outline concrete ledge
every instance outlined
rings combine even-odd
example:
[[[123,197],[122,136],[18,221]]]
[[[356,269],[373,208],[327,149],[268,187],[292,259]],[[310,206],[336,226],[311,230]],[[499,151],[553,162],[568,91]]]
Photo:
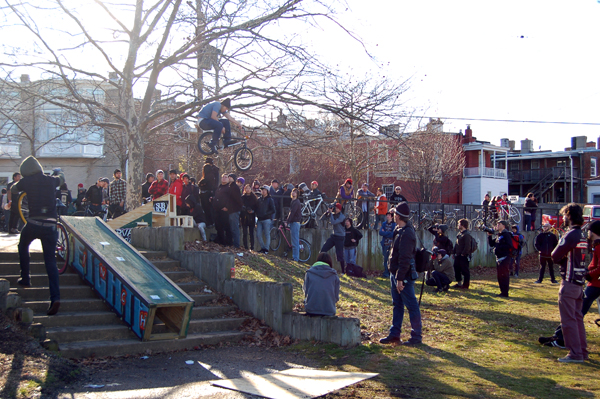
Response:
[[[0,310],[1,312],[5,312],[8,308],[8,300],[7,298],[9,293],[10,287],[10,283],[8,280],[4,279],[0,279]]]

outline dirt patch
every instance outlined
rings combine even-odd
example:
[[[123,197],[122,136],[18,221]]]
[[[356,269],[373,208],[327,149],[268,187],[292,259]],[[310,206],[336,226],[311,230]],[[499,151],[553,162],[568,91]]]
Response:
[[[56,354],[45,350],[41,347],[38,341],[27,335],[26,331],[0,313],[0,398],[45,398],[54,397],[56,392],[64,387],[77,381],[81,374],[79,367],[70,361],[62,358]]]

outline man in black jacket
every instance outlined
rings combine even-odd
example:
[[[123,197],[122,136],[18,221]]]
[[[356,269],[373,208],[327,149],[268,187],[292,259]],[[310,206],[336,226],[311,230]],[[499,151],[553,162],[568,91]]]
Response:
[[[473,238],[470,234],[468,229],[469,227],[469,223],[467,219],[460,219],[458,223],[459,231],[457,235],[456,244],[454,250],[455,258],[454,265],[455,273],[458,277],[461,273],[464,278],[463,284],[456,288],[468,289],[470,284],[470,270],[469,265]]]
[[[391,293],[393,301],[393,316],[392,325],[388,336],[379,341],[384,344],[395,342],[400,342],[401,331],[404,314],[404,306],[408,309],[411,327],[411,338],[403,344],[408,345],[416,345],[422,343],[422,328],[421,315],[414,289],[414,284],[418,275],[415,270],[416,236],[414,228],[409,220],[410,208],[406,202],[402,202],[393,208],[396,227],[394,234],[394,239],[389,257],[389,263],[391,287]]]
[[[147,198],[151,197],[150,193],[148,191],[152,183],[155,179],[155,177],[153,173],[147,173],[146,176],[146,181],[142,186],[142,203],[145,204]]]
[[[261,189],[261,198],[259,198],[256,212],[257,222],[257,235],[259,244],[261,248],[260,252],[267,254],[270,242],[270,233],[273,217],[276,211],[276,208],[273,200],[270,196],[270,187],[265,185]]]
[[[104,203],[102,190],[107,187],[108,184],[104,180],[104,178],[99,178],[96,184],[92,186],[87,190],[86,195],[86,201],[89,205],[89,210],[95,214],[101,212],[102,212],[102,206]]]
[[[22,286],[31,287],[30,274],[30,263],[29,246],[33,240],[40,239],[43,248],[44,260],[48,277],[51,302],[46,315],[53,315],[57,313],[60,306],[59,276],[56,264],[56,245],[58,236],[57,227],[57,214],[55,194],[56,187],[64,184],[64,176],[60,169],[55,169],[53,176],[45,175],[41,165],[35,157],[29,156],[21,163],[20,170],[23,178],[12,186],[11,190],[13,195],[23,192],[27,193],[29,209],[29,218],[21,233],[18,246],[21,272],[21,276],[17,283]]]
[[[558,284],[555,278],[552,256],[551,257],[552,252],[558,243],[558,238],[550,230],[551,225],[549,223],[545,223],[542,227],[544,231],[536,237],[534,244],[535,249],[539,252],[540,266],[538,280],[533,283],[541,284],[545,273],[546,266],[547,264],[552,284]]]
[[[212,199],[212,205],[215,212],[215,227],[217,231],[217,243],[228,246],[233,244],[233,240],[229,217],[229,209],[231,205],[231,188],[229,182],[229,178],[227,174],[223,174],[221,178],[221,185],[216,190],[213,198]]]
[[[510,226],[507,221],[499,221],[495,227],[498,233],[495,239],[493,238],[492,233],[488,233],[488,240],[489,246],[494,248],[494,254],[496,258],[497,268],[497,277],[501,293],[496,296],[503,297],[509,297],[509,281],[510,283],[509,269],[511,261],[512,239],[512,235],[509,231]]]

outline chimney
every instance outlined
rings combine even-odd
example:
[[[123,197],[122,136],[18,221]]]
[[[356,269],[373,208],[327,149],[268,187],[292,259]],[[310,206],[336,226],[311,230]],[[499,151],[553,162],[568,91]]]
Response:
[[[571,149],[574,150],[582,149],[586,148],[587,137],[585,136],[577,136],[571,138]]]
[[[470,138],[468,139],[472,138],[472,130],[470,126],[471,125],[467,125],[467,127],[465,131],[465,138]]]
[[[514,140],[510,140],[509,143],[509,147],[511,152],[514,151],[515,151],[515,142]],[[600,141],[600,138],[599,139]]]
[[[595,144],[596,146],[595,142],[591,141],[586,143],[586,148],[595,148]]]
[[[22,74],[20,78],[21,83],[28,83],[30,82],[30,78],[28,74]]]
[[[521,140],[521,154],[524,154],[529,153],[533,151],[533,144],[532,140],[524,139],[526,140]]]
[[[510,142],[508,138],[502,138],[501,141],[501,147],[509,148],[509,142]]]

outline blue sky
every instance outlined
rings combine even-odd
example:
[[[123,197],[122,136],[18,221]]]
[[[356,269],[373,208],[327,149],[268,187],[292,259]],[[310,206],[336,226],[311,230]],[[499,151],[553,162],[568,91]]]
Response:
[[[328,24],[321,24],[322,31],[312,31],[312,45],[325,61],[357,75],[383,75],[398,79],[412,78],[411,90],[407,95],[410,105],[419,110],[418,115],[484,119],[599,123],[595,126],[445,120],[445,131],[458,131],[470,123],[476,137],[499,145],[501,137],[519,141],[526,138],[534,140],[534,148],[561,150],[570,145],[570,137],[583,135],[596,142],[600,134],[600,4],[595,0],[549,1],[530,0],[494,2],[487,1],[387,0],[374,2],[347,0],[349,8],[339,16],[340,21],[360,37],[376,61],[369,59],[357,43]]]

